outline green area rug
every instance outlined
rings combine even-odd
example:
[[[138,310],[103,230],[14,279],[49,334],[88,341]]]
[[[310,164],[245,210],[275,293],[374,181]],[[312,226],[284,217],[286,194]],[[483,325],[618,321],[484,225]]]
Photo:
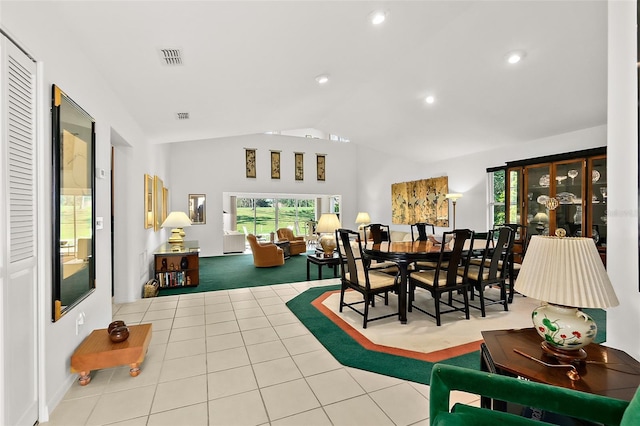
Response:
[[[311,302],[326,292],[338,290],[340,285],[311,288],[288,302],[287,306],[296,316],[340,363],[347,366],[424,384],[429,384],[431,373],[434,363],[366,349],[322,313],[313,306]],[[440,361],[441,363],[480,370],[480,351],[475,351],[470,353]],[[604,340],[606,325],[606,311],[595,309],[588,312],[598,324],[599,330],[596,341],[601,344]]]
[[[200,270],[198,287],[165,288],[160,290],[159,296],[242,288],[287,283],[307,281],[306,274],[306,254],[295,255],[286,260],[284,265],[270,268],[256,268],[253,263],[253,257],[250,253],[240,255],[233,255],[209,257],[200,257],[199,262]],[[311,272],[311,279],[317,279],[317,266],[312,265]],[[326,278],[334,276],[325,268]]]

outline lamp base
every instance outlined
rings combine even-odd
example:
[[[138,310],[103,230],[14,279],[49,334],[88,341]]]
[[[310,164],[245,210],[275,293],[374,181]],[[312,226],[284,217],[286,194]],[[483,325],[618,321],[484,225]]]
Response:
[[[183,237],[181,234],[182,228],[174,228],[173,230],[172,228],[170,239],[169,237],[168,242],[171,246],[172,251],[180,251],[183,249],[183,245],[184,241]]]
[[[554,357],[563,362],[576,362],[586,358],[586,352],[582,348],[592,342],[597,333],[597,327],[595,322],[590,316],[574,307],[568,307],[549,303],[536,308],[532,313],[532,320],[537,332],[544,340],[541,344],[542,349],[549,355]]]
[[[325,257],[333,257],[334,250],[337,248],[335,237],[331,234],[324,234],[320,239],[320,244],[323,250]]]

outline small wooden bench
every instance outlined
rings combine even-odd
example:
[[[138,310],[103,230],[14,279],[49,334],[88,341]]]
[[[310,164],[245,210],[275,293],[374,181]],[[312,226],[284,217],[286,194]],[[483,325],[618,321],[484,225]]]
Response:
[[[84,340],[71,357],[71,373],[79,373],[79,383],[83,386],[90,382],[90,372],[94,370],[129,364],[130,368],[130,375],[135,378],[140,372],[140,365],[144,360],[151,338],[152,324],[142,324],[140,325],[128,326],[130,334],[129,338],[123,342],[113,343],[110,339],[106,328],[95,330]]]

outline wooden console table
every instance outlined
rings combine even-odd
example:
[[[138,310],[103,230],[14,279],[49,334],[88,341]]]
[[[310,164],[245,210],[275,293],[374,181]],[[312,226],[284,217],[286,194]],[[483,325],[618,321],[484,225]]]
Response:
[[[144,360],[151,339],[152,329],[151,323],[138,325],[128,326],[130,333],[129,338],[123,342],[113,343],[110,339],[106,328],[95,330],[84,340],[71,357],[71,373],[79,373],[79,383],[83,386],[90,382],[90,372],[97,369],[108,368],[128,364],[130,368],[130,375],[135,378],[140,372],[140,365]]]
[[[522,329],[482,331],[484,342],[481,354],[481,367],[485,371],[520,377],[534,381],[629,401],[633,398],[634,394],[640,383],[640,363],[623,351],[594,343],[585,347],[587,354],[586,363],[575,364],[581,379],[574,381],[570,380],[564,368],[555,368],[544,366],[513,351],[517,349],[533,357],[550,364],[559,364],[556,360],[548,356],[540,347],[542,339],[533,328]],[[483,399],[483,405],[488,401]]]

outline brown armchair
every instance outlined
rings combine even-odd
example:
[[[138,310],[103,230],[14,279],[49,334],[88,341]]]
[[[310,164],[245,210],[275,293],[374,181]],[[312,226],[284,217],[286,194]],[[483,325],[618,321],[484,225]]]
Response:
[[[249,242],[253,254],[254,264],[257,267],[268,267],[284,265],[285,262],[283,250],[272,243],[262,243],[258,242],[256,236],[252,234],[248,234],[246,238]]]
[[[290,247],[290,255],[295,255],[306,252],[306,244],[304,236],[294,236],[293,231],[288,228],[279,228],[277,231],[278,240],[281,241],[285,240],[289,241]]]

